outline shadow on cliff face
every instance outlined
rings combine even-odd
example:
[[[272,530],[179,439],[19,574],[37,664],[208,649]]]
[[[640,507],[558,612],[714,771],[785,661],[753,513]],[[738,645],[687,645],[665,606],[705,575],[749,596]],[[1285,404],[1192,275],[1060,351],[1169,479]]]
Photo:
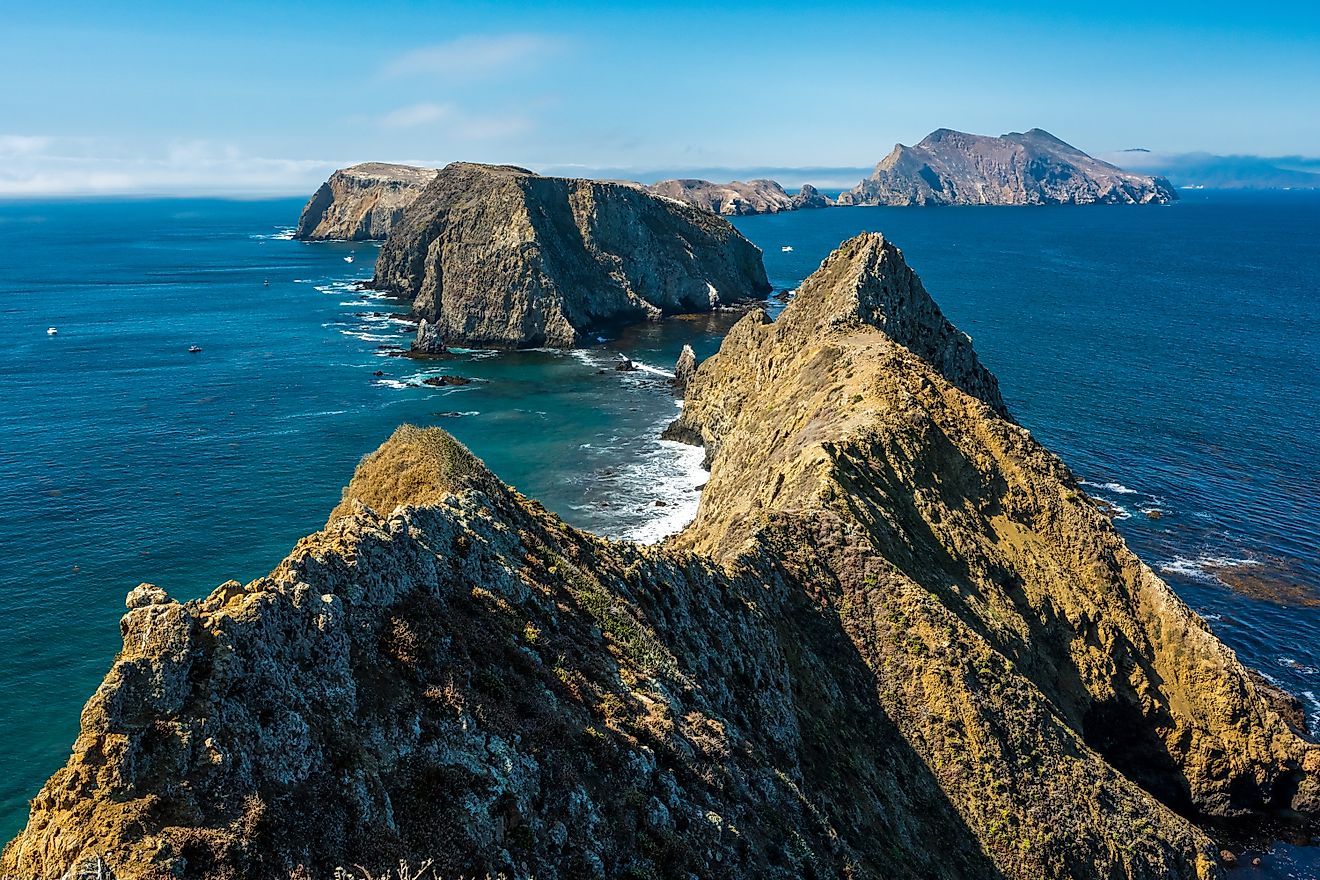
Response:
[[[1158,690],[1164,683],[1142,652],[1113,627],[1083,615],[1076,627],[1051,596],[1042,596],[1030,573],[1013,569],[1011,557],[987,559],[970,543],[956,556],[930,522],[931,507],[921,510],[907,484],[931,485],[945,512],[940,517],[959,516],[960,509],[982,523],[987,541],[1001,546],[1012,538],[997,534],[991,521],[1007,514],[1002,501],[1009,489],[1006,480],[997,472],[988,480],[941,428],[928,423],[914,444],[887,444],[838,458],[838,479],[846,490],[850,513],[866,526],[878,550],[912,580],[928,588],[969,627],[982,634],[1049,698],[1063,720],[1094,750],[1170,808],[1190,818],[1197,817],[1186,776],[1159,733],[1174,724],[1161,703],[1146,709],[1131,684],[1133,670]],[[916,471],[902,479],[890,457],[904,457],[903,449],[920,449],[920,456],[902,462]],[[1083,674],[1075,647],[1084,644],[1092,667]],[[1092,686],[1113,691],[1105,700],[1093,697]]]

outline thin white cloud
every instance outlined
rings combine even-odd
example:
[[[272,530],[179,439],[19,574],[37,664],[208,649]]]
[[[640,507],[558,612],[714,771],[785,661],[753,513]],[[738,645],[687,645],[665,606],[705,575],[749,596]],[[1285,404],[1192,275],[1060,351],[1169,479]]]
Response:
[[[0,135],[0,197],[144,194],[309,194],[333,169],[352,163],[332,160],[303,160],[249,156],[232,145],[201,141],[181,141],[168,144],[156,155],[147,155],[113,139],[43,137]]]
[[[407,129],[428,126],[439,126],[443,134],[452,139],[468,141],[500,139],[524,133],[534,126],[528,117],[517,113],[499,114],[470,114],[451,104],[421,103],[398,108],[380,117],[379,122],[382,126],[399,129]]]
[[[527,33],[512,33],[502,35],[461,37],[447,42],[408,51],[387,64],[382,71],[383,77],[394,78],[432,75],[453,78],[478,78],[524,69],[555,55],[565,48],[564,40],[546,35]]]
[[[0,157],[5,159],[24,156],[39,153],[49,148],[53,142],[53,138],[42,136],[20,135],[0,135]]]
[[[382,125],[393,128],[410,128],[435,123],[450,117],[453,113],[453,108],[448,105],[433,103],[420,103],[399,108],[384,115],[380,120]]]

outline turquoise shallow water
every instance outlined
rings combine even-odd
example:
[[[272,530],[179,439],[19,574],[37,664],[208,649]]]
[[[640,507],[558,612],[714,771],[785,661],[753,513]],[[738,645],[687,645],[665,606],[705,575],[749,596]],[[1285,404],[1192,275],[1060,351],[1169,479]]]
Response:
[[[116,651],[123,595],[143,579],[190,598],[229,578],[250,579],[268,571],[301,535],[320,527],[357,461],[403,421],[444,426],[473,448],[502,477],[580,526],[645,539],[676,525],[696,503],[700,453],[655,440],[676,409],[662,376],[687,340],[704,356],[716,350],[726,316],[643,327],[586,353],[472,353],[434,364],[389,357],[378,347],[406,341],[396,304],[351,289],[371,272],[374,245],[302,244],[282,236],[301,206],[295,199],[257,202],[171,201],[0,205],[0,335],[0,527],[6,564],[0,571],[0,838],[22,826],[26,800],[64,759],[77,730],[77,714]],[[1320,594],[1320,432],[1320,197],[1284,194],[1194,197],[1169,209],[845,209],[739,219],[739,228],[764,248],[772,282],[790,290],[841,240],[862,229],[881,229],[900,245],[952,320],[974,337],[1017,417],[1119,510],[1120,526],[1133,544],[1243,657],[1320,709],[1320,610],[1302,602]],[[1246,598],[1224,583],[1244,573],[1287,584],[1295,595],[1289,605]],[[1268,858],[1275,876],[1315,876],[1314,851],[1283,848]],[[444,373],[478,380],[459,388],[410,387],[409,383]],[[633,374],[611,369],[617,350],[644,364]]]

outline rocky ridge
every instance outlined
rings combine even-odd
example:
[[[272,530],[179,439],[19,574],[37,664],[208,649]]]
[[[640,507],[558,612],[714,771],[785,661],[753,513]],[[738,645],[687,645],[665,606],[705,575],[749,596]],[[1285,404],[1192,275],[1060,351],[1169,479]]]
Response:
[[[699,179],[672,179],[644,186],[646,190],[654,194],[686,203],[723,216],[737,216],[772,213],[811,208],[826,207],[834,203],[810,185],[804,185],[797,194],[789,195],[776,180],[758,179],[745,182],[737,181],[721,184]]]
[[[1173,186],[1163,178],[1131,173],[1092,157],[1039,128],[992,138],[940,128],[912,147],[900,144],[876,166],[874,173],[837,199],[839,205],[1029,205],[1052,204],[1163,204],[1178,199]]]
[[[445,432],[405,427],[362,462],[329,521],[268,576],[182,605],[146,584],[129,595],[122,652],[85,710],[72,757],[35,798],[27,829],[3,851],[0,875],[29,878],[97,868],[121,879],[180,877],[323,878],[337,865],[433,861],[440,876],[649,877],[1214,878],[1216,846],[1195,821],[1248,822],[1282,814],[1314,818],[1320,810],[1320,749],[1287,726],[1228,648],[1125,545],[1064,466],[1009,417],[992,377],[882,235],[846,241],[806,283],[776,322],[752,311],[690,377],[678,432],[705,443],[712,471],[694,524],[659,548],[606,541],[574,529],[502,483]]]
[[[303,240],[383,240],[402,216],[405,209],[438,172],[433,169],[383,163],[364,163],[335,171],[311,198],[301,213],[294,237]]]
[[[625,185],[581,179],[543,177],[518,167],[455,163],[445,167],[409,206],[380,250],[372,286],[412,299],[414,317],[428,321],[429,338],[442,344],[508,348],[549,346],[571,347],[607,327],[680,313],[701,312],[764,295],[770,290],[759,250],[721,217]]]

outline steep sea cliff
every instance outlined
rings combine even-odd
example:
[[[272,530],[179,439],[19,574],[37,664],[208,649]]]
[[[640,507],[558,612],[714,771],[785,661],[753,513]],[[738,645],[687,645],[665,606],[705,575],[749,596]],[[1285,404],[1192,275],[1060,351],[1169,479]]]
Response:
[[[705,441],[712,471],[695,523],[655,552],[581,534],[506,487],[444,432],[404,429],[362,464],[324,531],[306,539],[272,575],[183,606],[148,586],[130,594],[121,656],[86,711],[74,756],[37,799],[28,831],[5,851],[9,870],[39,872],[95,861],[129,877],[163,873],[299,876],[348,861],[437,858],[448,871],[505,871],[520,875],[837,875],[1210,877],[1215,871],[1212,843],[1183,816],[1232,821],[1288,808],[1315,813],[1320,752],[1289,730],[1230,653],[1126,547],[1064,467],[1009,418],[994,381],[889,243],[873,234],[848,241],[804,285],[778,321],[748,314],[690,380],[682,428]]]
[[[759,250],[722,218],[683,203],[658,198],[632,186],[579,179],[543,177],[517,167],[456,163],[446,167],[408,207],[380,250],[372,287],[412,300],[413,315],[429,323],[418,339],[427,350],[442,351],[446,344],[500,348],[575,347],[619,325],[677,314],[703,312],[766,295],[770,291]]]

